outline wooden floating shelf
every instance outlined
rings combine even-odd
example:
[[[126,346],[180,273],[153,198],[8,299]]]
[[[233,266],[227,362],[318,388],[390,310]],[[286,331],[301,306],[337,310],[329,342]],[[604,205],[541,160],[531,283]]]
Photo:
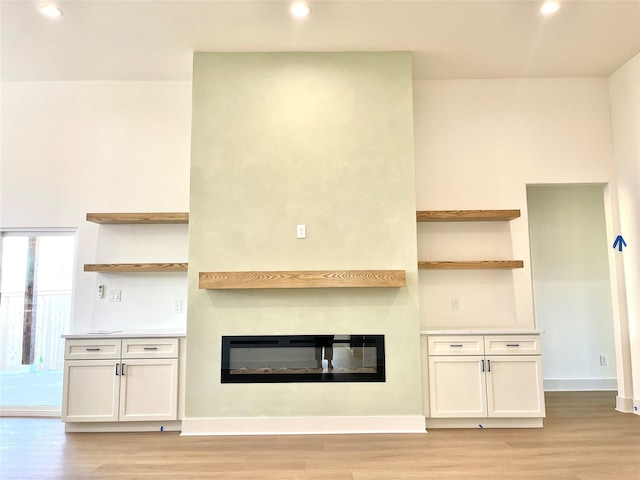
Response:
[[[520,217],[520,210],[449,210],[445,211],[416,211],[417,222],[460,222],[483,221],[509,221],[514,219]]]
[[[488,261],[422,261],[418,262],[418,270],[466,270],[489,269],[510,269],[523,268],[524,264],[522,260],[492,260]]]
[[[406,287],[406,272],[402,270],[330,270],[326,271],[257,271],[235,272],[199,272],[199,289],[285,289],[308,288],[339,288],[362,287]]]
[[[130,272],[134,273],[155,272],[186,272],[188,268],[188,263],[119,263],[117,264],[84,264],[84,272],[117,272],[121,273]]]
[[[86,220],[94,223],[103,224],[187,224],[189,221],[189,212],[157,212],[155,213],[86,213]]]

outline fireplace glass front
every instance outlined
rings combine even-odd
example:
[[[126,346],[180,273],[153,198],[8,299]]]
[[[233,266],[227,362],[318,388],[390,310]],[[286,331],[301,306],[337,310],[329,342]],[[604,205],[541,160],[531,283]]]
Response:
[[[222,360],[221,379],[222,383],[268,383],[291,382],[385,382],[384,335],[298,335],[296,336],[222,336]]]

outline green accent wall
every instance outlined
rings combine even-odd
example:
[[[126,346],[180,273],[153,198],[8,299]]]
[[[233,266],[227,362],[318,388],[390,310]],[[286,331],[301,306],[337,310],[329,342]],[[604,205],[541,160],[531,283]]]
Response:
[[[357,415],[422,415],[417,273],[411,55],[407,52],[349,52],[345,53],[195,53],[194,58],[191,180],[190,186],[189,275],[185,412],[189,418],[226,417]],[[360,383],[220,384],[221,336],[254,334],[384,334],[387,358],[387,381],[383,383]],[[406,269],[407,288],[383,288],[219,291],[198,289],[199,271],[294,270],[330,270],[335,269]],[[296,239],[297,224],[306,224],[307,239]]]

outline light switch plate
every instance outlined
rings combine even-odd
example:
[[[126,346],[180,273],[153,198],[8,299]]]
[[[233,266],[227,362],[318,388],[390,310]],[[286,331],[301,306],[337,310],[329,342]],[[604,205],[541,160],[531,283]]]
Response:
[[[455,312],[461,311],[460,310],[460,298],[455,297],[451,299],[451,310]]]

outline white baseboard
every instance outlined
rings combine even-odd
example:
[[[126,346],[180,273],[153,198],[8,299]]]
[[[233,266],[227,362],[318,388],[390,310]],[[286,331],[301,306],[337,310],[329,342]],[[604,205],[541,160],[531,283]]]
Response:
[[[616,405],[615,410],[624,413],[634,413],[634,402],[632,398],[628,398],[616,396]]]
[[[617,391],[617,378],[605,378],[603,379],[544,379],[543,381],[544,391]]]
[[[65,432],[153,432],[181,431],[181,421],[173,421],[163,422],[151,421],[149,422],[69,422],[65,423]]]
[[[188,436],[203,435],[275,435],[298,434],[348,434],[371,433],[426,433],[424,415],[414,416],[340,416],[298,417],[244,417],[222,418],[184,418],[182,424],[182,435]]]
[[[543,418],[427,418],[426,423],[427,429],[432,429],[445,428],[449,429],[454,428],[473,429],[496,428],[543,428]]]
[[[0,417],[42,417],[61,418],[61,407],[30,406],[2,406],[0,409]]]

